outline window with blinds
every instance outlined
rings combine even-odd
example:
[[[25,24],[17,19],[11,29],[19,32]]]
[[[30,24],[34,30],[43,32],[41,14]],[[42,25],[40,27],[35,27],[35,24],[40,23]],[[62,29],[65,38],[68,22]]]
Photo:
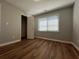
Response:
[[[38,21],[38,31],[57,31],[58,33],[59,29],[59,16],[48,16],[50,17],[39,18]]]

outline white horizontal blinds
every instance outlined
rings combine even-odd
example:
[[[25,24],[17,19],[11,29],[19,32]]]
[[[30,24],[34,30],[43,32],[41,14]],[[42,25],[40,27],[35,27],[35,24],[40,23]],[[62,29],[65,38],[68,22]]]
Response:
[[[59,31],[59,20],[58,16],[49,16],[48,19],[48,31]]]
[[[47,31],[47,18],[39,18],[38,23],[38,30],[41,31]]]
[[[58,33],[59,29],[59,16],[48,16],[50,17],[39,18],[38,23],[38,31],[57,31]]]

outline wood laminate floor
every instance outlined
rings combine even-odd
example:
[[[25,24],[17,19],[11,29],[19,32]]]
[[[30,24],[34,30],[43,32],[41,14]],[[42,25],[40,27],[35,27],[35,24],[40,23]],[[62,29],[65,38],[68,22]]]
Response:
[[[0,47],[0,59],[79,59],[79,52],[78,52],[74,49],[72,45],[61,43],[51,41],[45,40],[36,39],[34,40],[25,40],[17,43],[2,47]]]

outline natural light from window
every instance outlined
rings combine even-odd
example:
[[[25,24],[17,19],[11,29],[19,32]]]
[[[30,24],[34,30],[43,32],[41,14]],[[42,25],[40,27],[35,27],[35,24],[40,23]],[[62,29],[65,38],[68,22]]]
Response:
[[[39,18],[38,21],[38,31],[49,31],[58,32],[59,30],[59,16],[48,16],[50,17]]]

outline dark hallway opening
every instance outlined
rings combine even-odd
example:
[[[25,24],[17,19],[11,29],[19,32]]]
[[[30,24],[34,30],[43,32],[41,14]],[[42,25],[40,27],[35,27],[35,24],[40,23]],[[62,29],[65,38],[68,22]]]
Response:
[[[27,16],[21,15],[21,40],[27,39]]]

